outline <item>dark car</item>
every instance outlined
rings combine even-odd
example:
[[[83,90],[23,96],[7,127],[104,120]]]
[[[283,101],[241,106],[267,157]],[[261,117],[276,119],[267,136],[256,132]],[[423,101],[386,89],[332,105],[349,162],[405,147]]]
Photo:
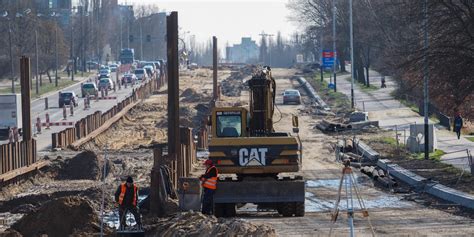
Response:
[[[301,104],[301,96],[298,90],[290,89],[288,89],[283,92],[283,104],[293,103],[300,104]]]
[[[72,105],[75,107],[79,106],[78,105],[78,98],[74,92],[70,91],[66,91],[62,92],[59,92],[59,97],[58,104],[61,109],[64,105],[68,106]]]
[[[130,84],[134,84],[137,80],[136,76],[133,74],[127,74],[123,75],[121,83],[122,83],[123,86],[125,83]]]

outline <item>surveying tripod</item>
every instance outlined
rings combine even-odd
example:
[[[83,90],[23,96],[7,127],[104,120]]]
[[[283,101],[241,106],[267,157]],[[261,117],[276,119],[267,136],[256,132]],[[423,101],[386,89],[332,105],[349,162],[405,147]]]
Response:
[[[344,163],[344,167],[342,171],[342,175],[339,186],[337,199],[335,205],[333,212],[331,216],[331,225],[330,229],[329,236],[331,236],[334,225],[336,223],[339,213],[339,206],[341,199],[342,190],[343,186],[345,187],[346,203],[348,221],[350,232],[350,237],[355,237],[354,228],[354,224],[353,220],[354,216],[354,202],[352,194],[353,190],[356,195],[357,200],[361,208],[363,217],[367,217],[368,222],[371,230],[372,236],[375,236],[375,232],[370,220],[369,214],[361,197],[360,192],[354,177],[352,170],[350,166],[350,161],[347,160],[342,163]]]

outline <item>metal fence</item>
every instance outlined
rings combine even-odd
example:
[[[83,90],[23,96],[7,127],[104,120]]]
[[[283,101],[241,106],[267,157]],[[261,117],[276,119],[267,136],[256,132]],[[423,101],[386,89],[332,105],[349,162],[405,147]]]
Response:
[[[31,140],[16,142],[0,145],[0,175],[14,170],[20,168],[30,165],[37,161],[36,144],[36,140],[32,139]]]
[[[74,127],[68,128],[56,133],[52,133],[52,148],[65,148],[81,138],[85,137],[100,127],[110,119],[116,115],[120,112],[127,106],[137,101],[137,100],[144,99],[150,96],[155,90],[160,89],[156,87],[161,84],[155,82],[155,80],[151,80],[146,83],[142,85],[138,88],[133,90],[132,94],[105,112],[97,111],[93,114],[89,115],[75,123]]]

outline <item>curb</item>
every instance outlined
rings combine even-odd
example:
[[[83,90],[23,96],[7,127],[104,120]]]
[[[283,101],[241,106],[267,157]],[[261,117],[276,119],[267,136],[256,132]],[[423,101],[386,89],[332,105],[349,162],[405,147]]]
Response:
[[[433,181],[427,179],[401,167],[396,164],[391,164],[391,161],[387,159],[382,159],[377,161],[377,166],[387,172],[391,175],[415,188],[419,192],[425,192],[430,194],[443,200],[458,204],[467,208],[474,209],[474,195],[469,194],[446,186]]]

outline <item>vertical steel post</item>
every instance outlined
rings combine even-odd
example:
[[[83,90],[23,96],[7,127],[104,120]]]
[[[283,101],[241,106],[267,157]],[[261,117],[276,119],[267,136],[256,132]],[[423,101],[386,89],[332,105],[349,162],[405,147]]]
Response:
[[[425,146],[424,157],[425,159],[429,159],[429,122],[428,118],[429,114],[429,105],[428,76],[428,61],[427,57],[428,45],[428,9],[428,4],[427,0],[424,0],[423,7],[423,11],[424,19],[423,23],[424,37],[423,63],[424,63],[423,73],[424,81],[424,143],[425,141],[424,148]]]
[[[355,107],[354,96],[354,59],[353,40],[353,8],[352,10],[353,4],[353,0],[349,0],[350,18],[350,45],[351,65],[351,108],[353,108]]]
[[[30,59],[22,55],[20,62],[20,76],[22,104],[22,119],[23,141],[27,141],[32,138],[31,115],[30,111],[31,107],[30,94]]]
[[[333,37],[333,70],[334,86],[333,88],[335,93],[337,91],[336,86],[337,85],[336,80],[336,73],[337,69],[336,68],[337,57],[336,40],[336,0],[333,0],[332,2],[333,14],[332,19],[333,17],[333,33],[332,31]]]
[[[218,99],[218,94],[217,70],[217,49],[217,37],[215,36],[213,36],[213,99],[216,100]]]
[[[169,76],[168,83],[168,145],[169,157],[174,160],[178,159],[180,141],[179,132],[179,76],[178,41],[178,13],[174,10],[167,18],[167,47],[168,69]]]

